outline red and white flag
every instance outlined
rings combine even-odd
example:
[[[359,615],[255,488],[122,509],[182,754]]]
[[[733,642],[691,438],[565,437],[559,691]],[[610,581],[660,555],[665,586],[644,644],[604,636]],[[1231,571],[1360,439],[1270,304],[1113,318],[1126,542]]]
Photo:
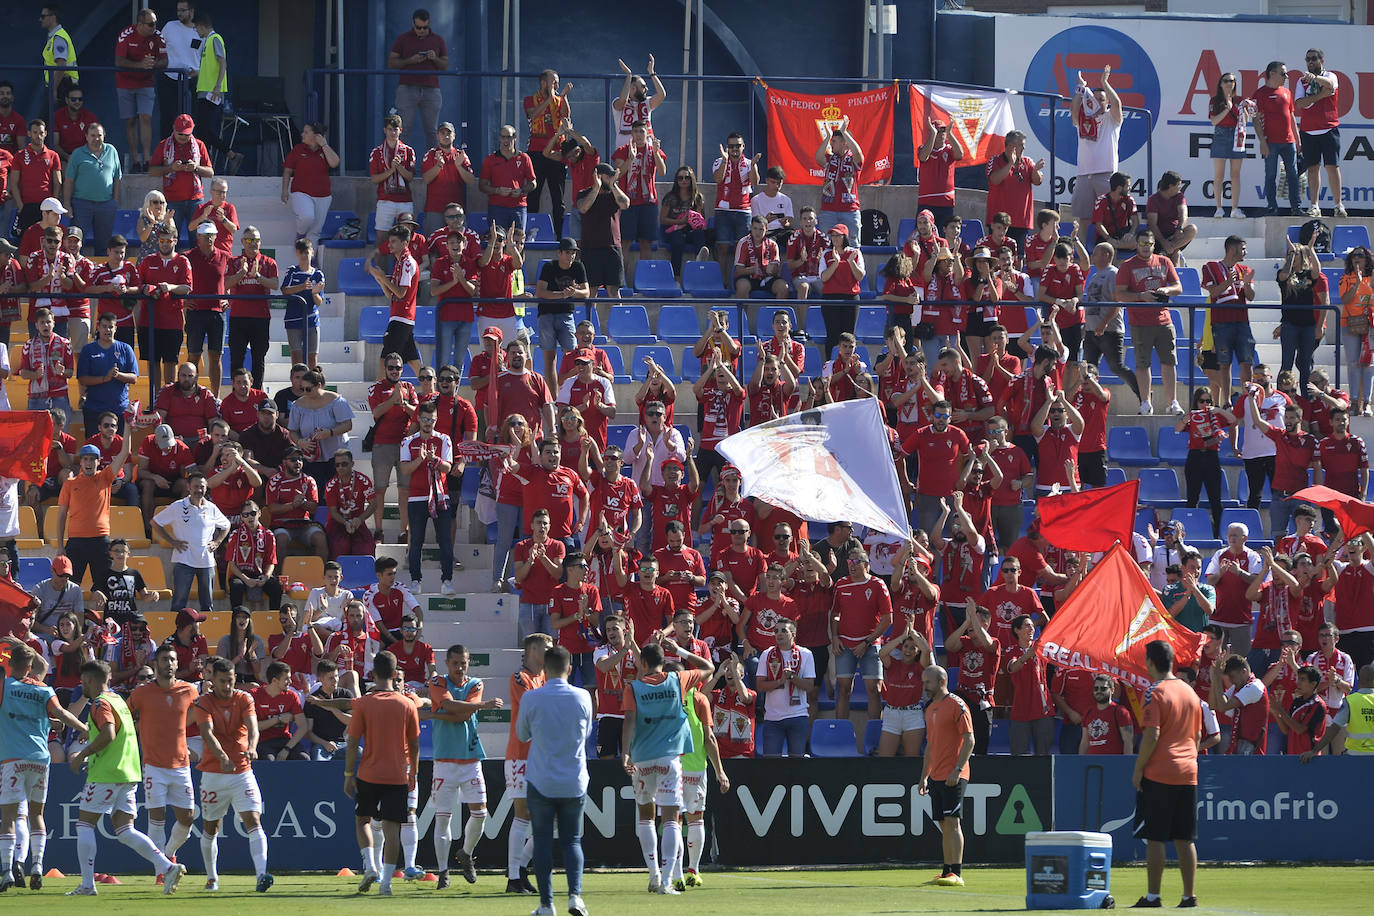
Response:
[[[965,150],[965,156],[959,163],[960,167],[985,163],[1003,151],[1005,135],[1015,128],[1010,95],[1004,91],[960,89],[913,84],[908,95],[912,129],[913,151],[920,149],[925,140],[929,121],[935,121],[937,125],[947,123]]]
[[[1107,674],[1143,691],[1152,684],[1145,665],[1145,646],[1153,640],[1163,640],[1173,647],[1177,666],[1193,665],[1199,655],[1202,636],[1187,629],[1165,611],[1151,585],[1126,546],[1118,543],[1091,569],[1083,581],[1049,621],[1036,645],[1036,652],[1049,664]]]
[[[894,103],[897,90],[896,84],[865,92],[829,95],[811,95],[786,92],[766,87],[766,110],[768,130],[768,164],[783,167],[791,184],[823,185],[825,172],[813,159],[819,142],[849,119],[849,130],[864,152],[864,165],[858,176],[858,185],[871,185],[891,178],[893,159]]]

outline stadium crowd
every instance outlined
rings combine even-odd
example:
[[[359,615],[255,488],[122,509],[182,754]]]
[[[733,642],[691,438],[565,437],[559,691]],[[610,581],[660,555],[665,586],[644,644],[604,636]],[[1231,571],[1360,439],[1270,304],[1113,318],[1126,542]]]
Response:
[[[651,116],[666,92],[654,73],[625,72],[615,149],[604,157],[573,125],[570,85],[548,70],[526,101],[528,148],[508,124],[477,169],[438,116],[445,49],[422,10],[390,53],[402,87],[369,160],[379,244],[368,265],[391,309],[364,424],[319,364],[319,303],[329,281],[314,258],[337,161],[322,124],[309,124],[283,165],[282,196],[299,235],[289,267],[260,251],[261,234],[237,212],[201,134],[220,83],[152,144],[153,86],[172,49],[146,9],[121,40],[120,102],[133,164],[164,180],[143,202],[136,240],[109,230],[121,163],[71,80],[48,148],[42,119],[0,134],[0,183],[18,214],[15,240],[0,240],[0,333],[18,354],[0,372],[27,382],[25,407],[54,419],[43,482],[0,479],[0,577],[14,585],[24,513],[59,550],[18,617],[13,683],[50,684],[59,719],[41,752],[76,764],[129,742],[108,724],[177,696],[183,729],[161,716],[140,736],[148,768],[220,777],[253,846],[261,891],[270,885],[250,761],[344,758],[353,779],[358,736],[382,715],[360,698],[403,691],[437,727],[435,753],[456,790],[440,807],[446,864],[456,803],[470,808],[458,861],[468,877],[485,813],[474,712],[489,708],[462,645],[437,655],[424,638],[425,544],[438,545],[440,595],[456,595],[458,505],[468,499],[495,547],[490,589],[518,594],[522,668],[511,678],[507,787],[523,795],[528,742],[516,730],[521,695],[542,685],[546,649],[566,650],[570,682],[591,694],[599,757],[631,760],[634,741],[678,745],[634,730],[636,711],[672,673],[692,728],[678,786],[636,784],[646,861],[656,876],[654,809],[666,810],[660,890],[699,882],[706,763],[740,755],[806,754],[821,706],[882,721],[876,754],[921,754],[930,666],[942,663],[968,712],[975,754],[987,754],[995,721],[1006,718],[1010,752],[1132,754],[1140,725],[1123,684],[1079,670],[1049,670],[1034,649],[1040,626],[1079,589],[1098,558],[1048,544],[1032,510],[1037,497],[1108,484],[1113,393],[1099,367],[1103,360],[1145,414],[1167,414],[1186,440],[1186,507],[1210,500],[1200,529],[1147,510],[1131,548],[1169,614],[1204,637],[1204,659],[1180,672],[1205,703],[1206,744],[1226,753],[1374,752],[1374,737],[1350,726],[1374,683],[1374,541],[1287,497],[1312,481],[1361,499],[1368,489],[1368,451],[1349,419],[1369,415],[1374,373],[1359,365],[1348,393],[1314,364],[1333,296],[1318,260],[1321,226],[1307,225],[1276,276],[1284,297],[1282,366],[1258,363],[1247,308],[1256,287],[1242,236],[1200,270],[1208,307],[1199,360],[1211,383],[1179,398],[1173,302],[1183,293],[1178,271],[1196,234],[1176,172],[1164,172],[1141,220],[1115,152],[1122,110],[1108,74],[1073,97],[1082,165],[1071,225],[1033,201],[1043,165],[1027,159],[1020,130],[988,164],[987,236],[964,242],[953,173],[966,152],[945,124],[930,123],[913,232],[881,269],[886,344],[871,365],[854,332],[866,270],[859,239],[864,153],[844,122],[818,145],[822,206],[793,209],[783,174],[731,133],[713,166],[714,206],[684,164],[660,198],[667,165]],[[742,493],[741,473],[718,449],[731,434],[801,410],[875,397],[912,524],[909,538],[810,520]],[[598,335],[597,290],[614,295],[656,247],[680,279],[691,265],[720,265],[720,285],[742,303],[705,309],[691,391],[653,360],[628,404]],[[1277,74],[1247,113],[1290,171],[1298,133],[1309,165],[1321,160],[1321,117],[1336,88],[1317,51],[1296,106]],[[109,812],[124,843],[145,848],[172,890],[181,876],[169,861],[188,830],[175,774],[158,787],[178,817],[170,837],[131,838],[122,801],[82,808],[83,844]],[[1338,320],[1348,353],[1368,349],[1371,253],[1358,247],[1345,258]],[[522,293],[527,221],[547,189],[554,225],[562,226],[568,181],[573,229]],[[1253,510],[1272,492],[1268,532],[1223,520],[1222,462],[1243,461]],[[358,777],[360,839],[366,806],[392,824],[414,870],[415,805]],[[264,384],[271,297],[285,298],[292,383],[269,396]],[[151,588],[130,554],[142,538],[171,548],[170,594]],[[524,892],[532,804],[517,800],[507,887]],[[424,284],[437,307],[437,349],[429,363],[415,342],[416,303]],[[818,298],[825,331],[795,328],[791,309],[762,311],[761,298]],[[299,555],[322,560],[322,584],[293,600],[283,561]],[[231,629],[214,647],[199,633],[217,587],[228,591]],[[11,796],[0,793],[0,859],[18,866]],[[1223,76],[1213,107],[1219,134],[1243,108]],[[347,590],[340,558],[372,560],[375,585]],[[155,645],[145,613],[164,606],[175,615],[175,634]],[[486,231],[466,228],[468,188],[487,196]],[[281,632],[265,641],[253,632],[253,607],[279,612]],[[363,758],[378,784],[394,784],[406,763]],[[772,315],[754,344],[732,331],[741,315]],[[171,380],[140,405],[141,361]],[[181,2],[180,24],[207,39],[211,20]],[[389,891],[390,874],[368,840],[364,870]],[[112,530],[117,505],[137,508],[143,530]],[[207,862],[226,807],[205,808]],[[416,119],[432,148],[421,157],[402,138]],[[385,497],[394,482],[399,523],[385,531]],[[0,125],[14,121],[8,85],[0,81]],[[407,544],[407,579],[397,561],[377,545]],[[425,236],[415,212],[415,185],[425,185]],[[1164,385],[1155,401],[1150,358],[1157,355]],[[696,402],[695,432],[677,403]],[[184,730],[191,706],[201,737]]]

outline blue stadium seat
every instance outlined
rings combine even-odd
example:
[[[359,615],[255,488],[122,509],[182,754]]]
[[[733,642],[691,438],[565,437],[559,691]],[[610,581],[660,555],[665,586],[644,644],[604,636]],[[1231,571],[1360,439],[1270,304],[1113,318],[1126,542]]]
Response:
[[[1175,508],[1172,513],[1171,519],[1184,525],[1185,543],[1197,546],[1201,542],[1217,540],[1213,528],[1209,509],[1200,506],[1195,508]]]
[[[1180,498],[1179,481],[1174,468],[1169,467],[1161,468],[1142,468],[1139,473],[1140,488],[1138,500],[1141,504],[1164,508],[1174,508],[1182,506],[1184,501]]]
[[[1287,227],[1286,234],[1289,241],[1296,245],[1300,243],[1300,225],[1291,225]]]
[[[621,349],[618,345],[608,344],[601,347],[606,353],[614,374],[614,382],[618,384],[628,384],[631,380],[626,370]]]
[[[886,308],[878,306],[860,306],[854,335],[863,343],[881,344],[884,340],[884,333],[887,316]]]
[[[695,344],[702,333],[696,306],[676,304],[665,304],[660,307],[658,315],[658,339],[666,343],[681,344]]]
[[[811,736],[811,752],[814,757],[855,757],[859,756],[856,744],[856,736],[852,723],[847,719],[817,719],[813,724]]]
[[[655,344],[657,339],[650,330],[647,312],[642,305],[623,304],[610,306],[608,325],[609,336],[620,344]]]
[[[330,210],[327,214],[320,233],[320,246],[339,249],[362,248],[367,244],[361,233],[358,239],[335,239],[334,237],[349,220],[358,219],[355,212],[348,210]]]
[[[1323,268],[1322,271],[1328,281],[1330,290],[1338,295],[1340,280],[1344,273],[1343,268]]]
[[[646,356],[652,358],[674,383],[680,381],[676,373],[672,350],[668,346],[656,345],[636,345],[633,351],[631,366],[631,376],[634,381],[642,383],[648,375],[645,360]]]
[[[966,244],[972,247],[987,234],[982,221],[976,218],[967,218],[962,220],[961,233],[961,240]]]
[[[356,589],[364,589],[376,583],[377,579],[375,569],[375,557],[368,555],[343,555],[335,558],[342,568],[341,587],[351,590]]]
[[[674,276],[670,262],[663,260],[642,260],[637,261],[634,277],[634,287],[636,292],[663,298],[679,298],[683,293]]]
[[[416,343],[422,345],[434,345],[437,338],[436,317],[437,311],[435,306],[419,306],[416,310],[414,329],[414,338]]]
[[[991,723],[988,750],[988,755],[1010,755],[1010,742],[1009,738],[1010,724],[1009,719],[994,719]]]
[[[684,444],[685,445],[692,436],[691,430],[687,424],[681,423],[673,425],[674,427],[679,433]]]
[[[1108,429],[1107,448],[1107,456],[1110,461],[1123,466],[1150,467],[1159,463],[1152,451],[1148,431],[1139,426],[1113,426]]]
[[[1182,294],[1174,298],[1170,301],[1181,304],[1203,304],[1208,300],[1201,287],[1199,270],[1193,267],[1182,267],[1175,269],[1182,285]]]
[[[824,362],[818,346],[806,346],[802,376],[798,380],[800,384],[809,383],[811,378],[818,376],[823,370]]]
[[[488,213],[484,212],[468,212],[466,215],[465,226],[470,229],[480,237],[485,236],[490,227],[490,221]]]
[[[882,729],[882,720],[878,718],[868,719],[865,727],[864,742],[864,754],[868,756],[872,756],[876,753]]]
[[[773,336],[773,325],[774,315],[778,312],[785,312],[789,315],[790,325],[794,332],[799,329],[795,311],[791,306],[777,305],[760,306],[756,316],[755,331],[758,337],[769,339]]]
[[[41,557],[20,557],[16,580],[20,586],[31,593],[35,592],[35,587],[44,580],[51,578],[52,570],[52,558]]]
[[[682,266],[682,289],[690,295],[700,297],[720,297],[726,294],[727,290],[719,264],[713,261],[707,262],[687,261]]]
[[[742,314],[744,310],[742,307],[720,306],[713,306],[715,310],[724,313],[727,318],[727,328],[731,337],[743,344],[751,343],[754,339],[748,326],[747,317]]]
[[[551,214],[541,212],[536,213],[528,213],[526,225],[526,248],[532,250],[556,250],[560,237],[554,233]]]
[[[806,312],[805,334],[808,338],[815,341],[824,341],[826,334],[826,327],[822,307],[818,305],[808,305]]]
[[[758,361],[758,349],[752,346],[744,348],[740,356],[737,380],[743,385],[747,385],[752,378]]]
[[[136,209],[117,209],[113,224],[112,231],[117,234],[123,235],[128,242],[130,251],[136,254],[139,244],[137,228],[140,210]],[[97,249],[101,248],[97,245]]]
[[[1151,507],[1142,507],[1137,510],[1133,530],[1138,533],[1147,536],[1147,526],[1155,524],[1156,518],[1155,510]]]
[[[1170,426],[1161,426],[1158,432],[1158,454],[1161,462],[1168,464],[1182,466],[1186,460],[1188,448],[1188,434],[1184,432],[1179,432]]]
[[[1241,523],[1247,526],[1249,540],[1265,540],[1267,529],[1258,510],[1245,507],[1238,508],[1226,508],[1222,510],[1221,527],[1218,536],[1224,539],[1230,524]]]
[[[684,382],[693,383],[701,378],[702,368],[699,358],[691,353],[690,348],[684,349],[681,368],[681,375]]]
[[[359,336],[364,342],[380,344],[384,338],[387,325],[389,321],[389,308],[385,306],[368,306],[363,309],[360,316]]]
[[[1367,227],[1363,225],[1338,225],[1333,228],[1331,243],[1332,252],[1339,257],[1343,257],[1354,247],[1360,246],[1370,248],[1370,238]]]
[[[1249,489],[1248,476],[1243,468],[1239,474],[1236,491],[1236,497],[1248,499]],[[1261,495],[1261,506],[1269,506],[1272,501],[1272,495],[1270,481],[1268,477],[1264,477]]]
[[[1127,477],[1124,469],[1119,467],[1109,466],[1105,469],[1105,477],[1106,481],[1105,486],[1109,487],[1119,485],[1127,482]]]
[[[612,424],[607,426],[607,440],[608,444],[614,444],[623,448],[626,444],[630,435],[638,428],[632,424]]]
[[[340,261],[336,279],[336,285],[339,291],[349,295],[381,297],[383,293],[379,285],[365,270],[366,258],[345,258]]]
[[[904,247],[907,241],[916,231],[916,221],[914,217],[907,217],[900,220],[899,221],[896,233],[890,240],[899,248]]]

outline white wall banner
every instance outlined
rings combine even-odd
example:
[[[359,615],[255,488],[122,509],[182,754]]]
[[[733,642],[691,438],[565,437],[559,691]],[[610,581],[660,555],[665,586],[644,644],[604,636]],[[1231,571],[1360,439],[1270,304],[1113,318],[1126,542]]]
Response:
[[[911,533],[883,419],[875,398],[861,398],[809,409],[749,428],[722,440],[717,449],[741,470],[742,494],[751,497],[758,497],[808,520],[845,521],[908,539]]]
[[[1171,169],[1183,175],[1189,205],[1212,206],[1215,200],[1210,147],[1214,130],[1208,119],[1209,101],[1223,72],[1237,73],[1241,95],[1249,98],[1261,84],[1263,71],[1271,60],[1283,61],[1289,68],[1289,89],[1298,85],[1308,47],[1323,49],[1326,68],[1337,75],[1344,201],[1350,209],[1374,210],[1374,60],[1369,53],[1374,27],[1200,20],[1087,18],[1000,15],[996,17],[996,85],[1008,88],[1072,96],[1080,70],[1094,86],[1104,66],[1111,65],[1111,83],[1127,106],[1146,108],[1153,114],[1154,178]],[[1024,96],[1015,110],[1017,126],[1028,133],[1027,155],[1048,157],[1051,131],[1056,132],[1056,195],[1063,202],[1071,195],[1078,139],[1066,104],[1052,114],[1047,100]],[[1148,119],[1141,112],[1127,112],[1120,141],[1121,168],[1133,177],[1132,193],[1141,201],[1156,189],[1145,186]],[[1255,207],[1262,201],[1263,165],[1253,131],[1247,141],[1248,158],[1242,169],[1241,206]],[[1334,206],[1323,178],[1322,206]],[[1049,197],[1048,174],[1043,196]]]

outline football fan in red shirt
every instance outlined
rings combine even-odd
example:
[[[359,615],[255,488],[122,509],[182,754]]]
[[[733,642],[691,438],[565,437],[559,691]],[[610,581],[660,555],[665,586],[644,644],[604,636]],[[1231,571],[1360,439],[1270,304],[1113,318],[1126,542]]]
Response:
[[[799,615],[795,602],[783,593],[785,573],[780,565],[772,565],[763,575],[762,588],[752,594],[743,602],[741,616],[736,628],[742,647],[742,655],[746,660],[776,645],[775,626],[784,618],[796,621]]]
[[[1134,748],[1134,724],[1130,711],[1113,700],[1114,685],[1111,676],[1099,673],[1093,677],[1092,689],[1093,707],[1083,716],[1078,754],[1117,755],[1131,753]]]
[[[553,591],[562,573],[563,561],[567,551],[563,541],[550,536],[550,512],[544,508],[538,508],[532,515],[527,527],[532,536],[515,544],[512,551],[513,579],[520,591],[519,614],[519,626],[521,638],[551,630],[550,616],[550,603]]]
[[[727,587],[731,596],[742,603],[753,593],[766,568],[766,562],[762,551],[748,543],[752,528],[746,519],[741,518],[730,522],[728,527],[729,541],[713,545],[710,563],[712,570],[724,572],[727,576]]]
[[[617,568],[616,573],[617,582],[623,589],[624,612],[630,628],[627,634],[631,636],[636,632],[647,635],[666,626],[675,610],[671,593],[664,587],[657,585],[658,563],[653,557],[643,557],[638,565],[638,582],[634,585],[628,585],[624,570]]]
[[[920,755],[925,733],[925,722],[921,702],[923,698],[922,672],[933,663],[931,647],[926,638],[912,629],[910,618],[906,618],[906,626],[881,648],[879,655],[884,670],[882,689],[884,704],[882,712],[882,728],[877,751],[879,757],[895,757],[899,746],[907,758]]]
[[[587,562],[585,555],[578,550],[566,554],[562,564],[565,581],[554,588],[550,598],[549,621],[560,645],[567,649],[572,657],[573,664],[570,675],[570,683],[588,690],[591,695],[593,708],[597,708],[597,678],[593,654],[596,646],[591,639],[601,620],[602,606],[600,593],[596,586],[586,582]]]
[[[399,671],[408,687],[417,691],[430,682],[435,674],[435,665],[433,648],[427,643],[419,639],[420,629],[419,622],[414,614],[406,614],[401,617],[400,639],[387,645],[387,650],[396,656]]]
[[[171,427],[165,424],[159,424],[151,436],[146,437],[140,445],[136,458],[138,466],[138,482],[144,520],[151,520],[154,512],[154,500],[160,496],[175,500],[187,494],[186,474],[194,466],[192,450],[176,437]]]
[[[1110,176],[1108,193],[1099,197],[1095,204],[1091,218],[1099,242],[1109,243],[1120,253],[1119,257],[1129,257],[1136,249],[1134,234],[1139,224],[1139,215],[1130,191],[1131,176],[1119,171]]]
[[[289,686],[293,673],[290,666],[280,661],[272,661],[266,667],[264,683],[251,690],[259,731],[258,753],[261,759],[281,761],[310,759],[301,745],[309,733],[300,696]]]
[[[1320,673],[1314,666],[1304,665],[1297,669],[1294,679],[1294,689],[1289,705],[1285,708],[1270,691],[1269,700],[1271,714],[1286,738],[1286,750],[1288,754],[1306,755],[1324,740],[1327,729],[1327,708],[1318,693],[1318,685],[1321,679]]]
[[[905,454],[918,456],[919,471],[915,484],[917,509],[917,528],[930,531],[942,508],[942,500],[952,494],[963,464],[971,455],[969,437],[961,430],[950,425],[952,409],[949,401],[942,399],[931,405],[932,424],[920,428],[903,440],[901,447]]]
[[[655,486],[651,481],[652,471],[657,463],[652,441],[644,441],[646,456],[639,483],[644,502],[651,507],[652,529],[651,548],[656,550],[666,544],[666,524],[674,519],[683,523],[690,544],[689,516],[701,485],[695,462],[689,457],[685,466],[687,481],[683,484],[684,462],[671,454],[660,464],[664,483]],[[685,451],[690,454],[692,447],[690,439]]]
[[[315,479],[303,473],[304,455],[300,449],[294,447],[288,450],[279,473],[267,481],[264,496],[266,507],[272,518],[273,532],[277,540],[278,556],[286,557],[291,544],[302,545],[322,559],[329,559],[327,538],[322,527],[313,520],[320,501]]]
[[[702,556],[696,549],[684,545],[686,529],[682,522],[673,519],[665,527],[666,546],[657,550],[653,554],[659,565],[659,581],[673,596],[675,608],[695,612],[696,608],[696,589],[706,586],[706,568]]]
[[[845,719],[849,717],[850,697],[856,673],[862,673],[868,696],[867,712],[870,719],[878,717],[880,672],[877,642],[892,623],[892,606],[888,589],[882,581],[871,575],[867,554],[860,548],[849,552],[846,558],[848,576],[838,580],[835,585],[830,627],[830,650],[835,659],[836,691],[836,717]]]
[[[325,651],[318,630],[314,627],[302,625],[296,604],[289,601],[283,603],[279,613],[281,633],[268,636],[267,647],[271,659],[285,663],[291,673],[291,680],[298,689],[308,689],[311,679],[315,677],[317,660],[323,657]]]

